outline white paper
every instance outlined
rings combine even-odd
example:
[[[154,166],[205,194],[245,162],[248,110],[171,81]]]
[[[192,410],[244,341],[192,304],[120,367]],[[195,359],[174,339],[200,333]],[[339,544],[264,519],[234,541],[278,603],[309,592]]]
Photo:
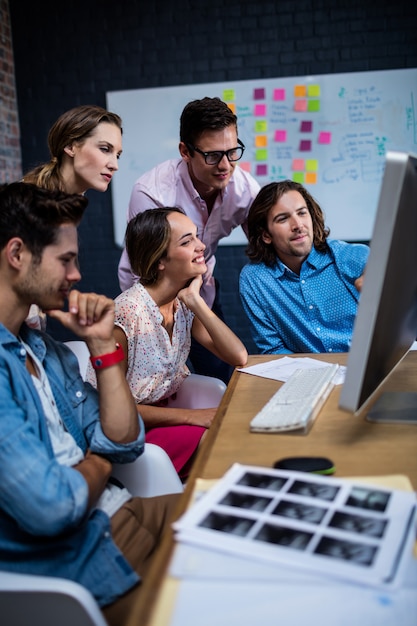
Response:
[[[291,357],[285,356],[280,358],[239,369],[240,372],[258,376],[274,380],[286,382],[296,369],[311,369],[323,367],[334,364],[309,357]],[[334,379],[333,383],[337,385],[343,384],[346,370],[346,366],[340,366]]]
[[[394,586],[399,583],[399,572],[415,538],[416,497],[414,493],[388,489],[351,481],[309,474],[235,464],[218,483],[193,505],[174,525],[177,540],[186,544],[197,545],[251,560],[273,564],[278,567],[292,567],[308,573],[315,573],[341,580],[349,580],[375,586]]]

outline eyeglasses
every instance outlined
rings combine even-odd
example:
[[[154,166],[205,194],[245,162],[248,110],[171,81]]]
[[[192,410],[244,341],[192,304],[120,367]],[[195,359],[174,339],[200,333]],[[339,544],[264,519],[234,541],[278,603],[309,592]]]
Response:
[[[245,148],[244,144],[238,139],[239,146],[225,151],[211,151],[205,152],[194,146],[190,144],[187,144],[188,149],[195,151],[203,156],[207,165],[216,165],[226,156],[229,162],[234,162],[239,160],[242,158]]]

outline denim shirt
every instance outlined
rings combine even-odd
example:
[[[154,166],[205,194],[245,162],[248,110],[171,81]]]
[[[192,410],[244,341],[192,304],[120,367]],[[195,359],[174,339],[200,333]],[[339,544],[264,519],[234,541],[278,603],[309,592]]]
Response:
[[[74,580],[88,588],[101,606],[110,603],[133,586],[139,579],[112,540],[109,517],[100,510],[88,511],[88,488],[85,479],[77,470],[59,464],[54,456],[40,399],[25,364],[26,350],[16,337],[0,323],[0,570],[54,576]],[[65,345],[57,342],[44,333],[29,328],[23,323],[20,335],[42,363],[49,380],[59,413],[67,429],[84,452],[89,448],[93,452],[102,454],[112,462],[124,463],[134,461],[144,450],[144,428],[140,417],[141,427],[138,439],[128,444],[116,444],[106,437],[100,426],[98,395],[95,389],[81,378],[76,357]]]

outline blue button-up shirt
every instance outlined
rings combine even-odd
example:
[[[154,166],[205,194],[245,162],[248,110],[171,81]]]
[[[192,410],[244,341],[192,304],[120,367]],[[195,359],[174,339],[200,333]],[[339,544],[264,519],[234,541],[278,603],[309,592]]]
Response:
[[[75,469],[61,465],[55,459],[41,402],[25,364],[26,350],[13,334],[0,323],[0,569],[24,573],[55,576],[75,580],[90,590],[101,606],[112,602],[136,583],[139,579],[111,538],[110,520],[106,514],[98,510],[88,511],[88,488],[84,477]],[[84,452],[89,448],[93,452],[105,455],[110,461],[120,463],[134,461],[144,450],[144,428],[141,422],[141,433],[136,441],[128,444],[117,444],[108,439],[103,432],[100,423],[97,391],[80,377],[77,358],[66,346],[55,341],[41,332],[30,329],[24,324],[21,330],[21,336],[42,363],[49,380],[59,413],[67,429]]]
[[[242,303],[249,320],[254,341],[261,353],[271,354],[288,353],[308,353],[345,352],[349,350],[359,297],[359,293],[354,285],[354,281],[363,274],[369,253],[369,247],[362,244],[351,244],[336,240],[328,240],[329,250],[323,254],[313,249],[302,265],[299,275],[293,272],[278,259],[274,267],[268,267],[262,263],[251,263],[243,267],[240,276],[239,286]]]

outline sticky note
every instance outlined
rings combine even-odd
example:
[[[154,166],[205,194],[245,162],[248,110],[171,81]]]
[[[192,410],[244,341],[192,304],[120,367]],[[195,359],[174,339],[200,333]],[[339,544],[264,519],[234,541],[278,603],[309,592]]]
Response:
[[[251,163],[247,161],[240,161],[239,160],[238,165],[242,170],[250,173],[251,169]]]
[[[255,152],[255,157],[256,161],[263,161],[267,160],[268,156],[268,150],[266,149],[257,149]]]
[[[260,120],[255,122],[255,132],[258,133],[265,133],[267,130],[267,122],[264,120]]]
[[[303,171],[305,168],[305,164],[304,159],[293,159],[292,164],[292,169],[295,171]]]
[[[274,89],[273,94],[273,100],[276,101],[284,101],[286,96],[285,95],[285,89],[281,88],[276,88],[278,89]]]
[[[280,142],[286,142],[287,140],[287,131],[283,129],[278,129],[280,130],[276,130],[274,136],[275,141]]]
[[[300,127],[300,131],[303,132],[312,132],[313,125],[312,121],[302,121]]]
[[[256,104],[254,110],[254,115],[257,116],[261,116],[265,117],[266,115],[266,105],[264,104]]]
[[[255,89],[254,90],[254,95],[253,93],[254,100],[260,100],[265,99],[265,89],[263,88],[257,88]]]
[[[268,169],[266,164],[258,164],[256,167],[256,175],[259,176],[266,176],[268,172]]]
[[[258,147],[263,147],[267,146],[268,142],[268,137],[265,135],[258,135],[256,136],[255,137],[255,146]]]
[[[304,173],[302,172],[293,172],[292,179],[294,182],[301,183],[301,185],[304,181]]]
[[[310,184],[316,184],[317,182],[317,173],[315,172],[306,172],[305,177],[305,183]]]
[[[313,143],[309,140],[301,140],[299,146],[299,150],[302,151],[310,151],[311,149],[311,143]]]
[[[223,91],[223,101],[225,102],[229,102],[235,100],[235,90],[231,89],[227,89]]]
[[[327,132],[323,131],[319,133],[318,139],[318,143],[321,144],[330,144],[331,142],[331,132]]]
[[[308,100],[308,105],[307,110],[310,112],[316,112],[320,110],[320,100],[312,99],[313,100]]]
[[[304,85],[295,85],[294,88],[294,96],[297,98],[302,98],[306,96],[306,86]]]
[[[307,159],[306,162],[306,170],[309,172],[314,172],[318,170],[318,160],[316,159]]]
[[[308,85],[307,89],[307,93],[308,97],[313,97],[317,98],[320,97],[320,85],[314,84],[310,85]]]
[[[305,99],[296,99],[294,105],[294,110],[298,112],[303,112],[307,111],[307,100]]]
[[[227,103],[230,110],[235,114],[236,114],[236,107],[235,103]]]

